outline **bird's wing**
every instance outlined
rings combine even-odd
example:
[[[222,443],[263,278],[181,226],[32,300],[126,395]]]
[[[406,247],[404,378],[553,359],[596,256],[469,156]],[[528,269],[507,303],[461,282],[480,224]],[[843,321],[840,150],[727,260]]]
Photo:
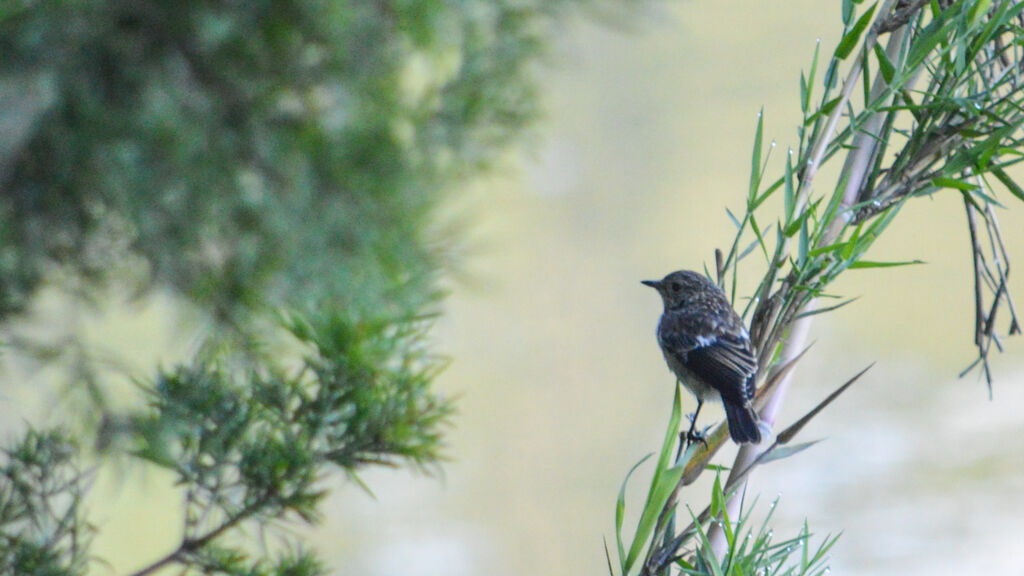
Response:
[[[740,323],[739,332],[708,322],[707,316],[682,314],[665,320],[659,328],[659,338],[665,350],[697,377],[719,392],[724,400],[743,405],[754,396],[753,376],[757,369],[756,357]]]
[[[748,341],[723,334],[704,345],[693,349],[687,355],[685,362],[687,368],[719,392],[724,400],[734,402],[742,405],[753,398],[755,384],[752,377],[757,369],[757,363]]]

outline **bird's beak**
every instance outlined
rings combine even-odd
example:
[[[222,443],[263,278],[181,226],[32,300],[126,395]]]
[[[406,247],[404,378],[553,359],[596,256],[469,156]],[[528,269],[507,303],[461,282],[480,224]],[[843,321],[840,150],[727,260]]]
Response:
[[[661,290],[660,289],[661,282],[656,280],[644,280],[640,282],[645,285],[653,288],[657,290]]]

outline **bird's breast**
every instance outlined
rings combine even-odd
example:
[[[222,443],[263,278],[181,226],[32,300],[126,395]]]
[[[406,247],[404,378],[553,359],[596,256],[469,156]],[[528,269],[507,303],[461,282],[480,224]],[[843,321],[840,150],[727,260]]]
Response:
[[[701,401],[717,399],[719,396],[719,392],[707,384],[701,379],[695,375],[686,367],[684,363],[678,361],[673,355],[663,351],[663,354],[670,369],[690,392],[696,396]]]

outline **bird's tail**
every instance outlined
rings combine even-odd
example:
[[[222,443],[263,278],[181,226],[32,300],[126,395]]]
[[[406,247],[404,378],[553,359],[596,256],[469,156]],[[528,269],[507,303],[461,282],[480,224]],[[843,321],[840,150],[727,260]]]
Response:
[[[731,438],[738,444],[747,443],[752,443],[757,444],[761,442],[762,435],[757,414],[749,403],[742,405],[730,402],[723,402],[726,414]]]

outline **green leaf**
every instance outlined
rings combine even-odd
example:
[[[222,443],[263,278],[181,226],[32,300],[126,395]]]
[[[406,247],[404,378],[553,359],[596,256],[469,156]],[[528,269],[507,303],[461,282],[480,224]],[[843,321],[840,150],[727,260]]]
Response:
[[[764,454],[758,461],[762,464],[779,460],[792,456],[807,449],[821,441],[821,439],[789,446],[779,446]]]
[[[725,576],[722,570],[720,562],[714,556],[713,549],[705,531],[698,520],[697,516],[693,514],[692,510],[687,508],[689,512],[696,530],[700,543],[697,547],[697,553],[701,556],[701,560],[710,571],[712,576]]]
[[[818,66],[821,43],[819,39],[816,43],[814,54],[812,58],[812,62],[806,82],[806,92],[802,96],[802,109],[805,114],[809,107],[810,103],[810,98],[813,92],[817,66]]]
[[[802,70],[800,76],[800,95],[801,109],[805,114],[809,105],[809,89],[807,79]]]
[[[686,463],[696,451],[697,445],[689,446],[675,467],[668,468],[678,435],[682,415],[680,393],[681,385],[677,384],[672,412],[657,465],[643,510],[628,553],[622,566],[622,573],[627,575],[639,556],[645,544],[652,534],[661,512],[682,476]]]
[[[813,205],[804,209],[799,216],[784,229],[784,233],[786,237],[791,237],[804,226],[809,216],[813,214],[816,204]],[[818,202],[820,202],[819,198]]]
[[[970,8],[968,12],[968,25],[972,28],[976,26],[983,16],[987,13],[991,3],[990,0],[977,0]]]
[[[937,177],[932,180],[932,182],[935,186],[941,188],[949,188],[964,191],[973,191],[979,188],[977,185],[957,179],[945,177]]]
[[[849,240],[847,241],[845,246],[841,253],[841,258],[844,260],[850,260],[852,257],[857,246],[864,224],[862,221],[854,230]]]
[[[823,84],[826,96],[834,89],[838,80],[838,73],[839,60],[832,58],[830,61],[825,73],[823,80]]]
[[[653,453],[645,456],[635,464],[631,468],[627,473],[621,486],[617,499],[615,519],[616,537],[620,564],[624,562],[625,558],[625,553],[622,535],[622,528],[624,520],[625,506],[625,492],[629,479],[636,469],[651,457]],[[623,563],[623,574],[625,574],[625,569]]]
[[[821,107],[812,115],[805,120],[804,125],[807,126],[811,124],[820,117],[828,116],[835,108],[839,103],[842,98],[838,96],[821,105]]]
[[[749,205],[747,210],[751,212],[755,210],[777,190],[784,184],[784,177],[780,177],[770,186],[759,197],[754,200],[753,204]]]
[[[673,408],[663,442],[663,445],[659,456],[657,473],[668,468],[679,432],[682,415],[680,390],[681,386],[677,383],[675,391]]]
[[[835,56],[838,60],[843,60],[850,55],[859,42],[862,34],[870,22],[878,3],[871,6],[857,21],[851,29],[844,35],[836,49]]]
[[[830,253],[841,252],[848,246],[849,242],[839,242],[822,247],[813,249],[808,252],[808,257],[815,257],[823,254]]]
[[[990,171],[1008,190],[1012,194],[1024,202],[1024,190],[1003,170],[999,167],[992,167]]]
[[[820,308],[815,308],[810,310],[806,310],[796,315],[793,319],[799,319],[807,316],[811,316],[831,312],[843,307],[857,300],[859,298],[855,297],[843,301],[837,304],[831,306]]]
[[[765,256],[766,260],[770,260],[763,237],[755,217],[751,213],[750,219],[751,227],[754,232],[758,242]]]
[[[721,484],[720,476],[716,473],[713,486],[710,505],[710,513],[712,517],[717,517],[725,508],[725,499]]]
[[[866,50],[860,54],[861,60],[861,79],[863,95],[863,100],[866,104],[871,102],[870,94],[871,90],[871,72],[869,64],[870,53]],[[848,106],[853,118],[852,109],[853,108]],[[874,46],[879,46],[876,42]]]
[[[803,544],[799,547],[802,553],[801,560],[801,566],[806,569],[809,565],[809,538],[810,534],[807,522],[805,518],[801,532],[801,534],[804,538]]]
[[[793,220],[796,201],[796,188],[794,184],[794,170],[792,164],[793,153],[790,149],[786,162],[784,176],[785,176],[784,195],[784,209],[785,221],[788,226]]]
[[[945,19],[941,11],[930,24],[926,26],[922,32],[915,37],[909,49],[906,64],[906,69],[916,69],[927,57],[935,47],[946,38],[945,31]]]
[[[720,517],[721,527],[726,537],[728,548],[730,551],[735,549],[735,535],[726,504],[726,496],[723,491],[719,476],[716,474],[715,483],[713,487],[713,493],[712,497],[713,501],[717,499],[719,504],[718,511],[712,513],[712,517]]]
[[[880,268],[903,266],[919,264],[923,264],[924,262],[920,260],[889,262],[860,260],[851,264],[848,268],[853,269]]]
[[[842,0],[841,7],[841,16],[844,26],[849,26],[849,25],[853,18],[854,12],[854,3],[850,0]]]
[[[761,179],[761,165],[763,134],[763,108],[758,114],[758,119],[751,161],[751,170],[748,198],[752,203],[757,194]]]
[[[604,548],[606,555],[607,566],[609,571],[609,576],[615,576],[615,574],[611,558],[606,539],[604,539]]]
[[[737,229],[738,231],[742,230],[743,226],[733,213],[726,207],[726,212],[730,219]]]
[[[839,212],[849,178],[849,176],[844,174],[834,189],[828,204],[823,214],[813,239],[816,246],[821,240],[821,236],[825,230],[829,228]],[[810,254],[814,256],[814,251]]]
[[[984,207],[978,202],[978,198],[980,198],[989,204],[1003,208],[1007,207],[998,202],[993,198],[982,192],[980,188],[970,192],[965,190],[959,191],[964,197],[973,206],[979,210],[984,210]]]
[[[881,262],[870,260],[858,260],[849,265],[851,270],[871,268],[895,268],[895,266],[907,266],[913,264],[922,264],[926,262],[923,260],[905,260],[897,262]]]
[[[758,242],[756,239],[750,243],[737,257],[736,262],[742,261],[744,258],[758,246]]]
[[[809,233],[806,215],[812,212],[809,208],[800,219],[800,230],[798,250],[799,261],[802,268],[807,260],[807,255],[809,248]]]
[[[685,468],[684,463],[667,470],[662,474],[656,475],[656,481],[653,485],[647,502],[641,515],[637,530],[623,568],[623,574],[627,574],[639,556],[645,544],[653,532],[657,519],[679,481]],[[686,451],[691,456],[695,452],[696,443]]]
[[[825,539],[816,551],[811,563],[816,563],[825,557],[828,552],[838,540],[839,535],[827,537]]]
[[[895,67],[889,59],[885,51],[880,44],[876,43],[873,49],[879,66],[879,71],[886,83],[891,84],[895,73]]]
[[[856,374],[835,390],[802,417],[782,431],[776,435],[776,442],[780,444],[786,444],[794,438],[806,425],[809,422],[864,375],[875,363],[872,363]]]

